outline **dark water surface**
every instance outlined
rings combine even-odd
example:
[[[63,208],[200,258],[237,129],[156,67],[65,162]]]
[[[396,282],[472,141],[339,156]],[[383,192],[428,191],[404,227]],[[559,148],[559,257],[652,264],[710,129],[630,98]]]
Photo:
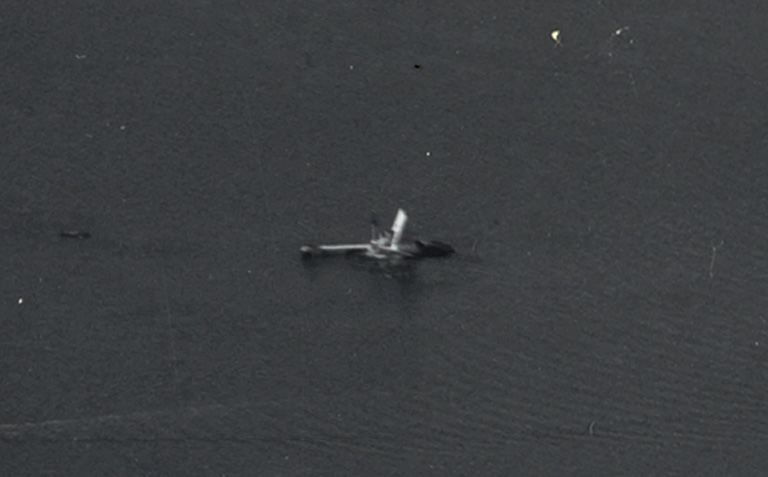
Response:
[[[765,159],[768,94],[768,16],[763,9],[709,2],[626,6],[590,1],[577,10],[567,2],[447,3],[439,7],[319,2],[292,7],[276,2],[82,2],[78,7],[47,2],[13,2],[0,19],[1,90],[0,263],[0,461],[6,475],[759,475],[768,465],[768,299],[768,166]],[[409,233],[451,242],[460,252],[453,258],[397,268],[346,260],[301,264],[300,244],[366,239],[370,211],[389,221],[399,206],[410,212]],[[90,232],[88,239],[59,237],[60,230]],[[560,47],[549,36],[561,29]]]

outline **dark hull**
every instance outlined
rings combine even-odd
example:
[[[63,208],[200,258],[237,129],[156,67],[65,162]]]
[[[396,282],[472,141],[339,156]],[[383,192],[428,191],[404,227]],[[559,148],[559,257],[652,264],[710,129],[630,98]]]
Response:
[[[436,258],[448,256],[455,253],[455,249],[450,245],[446,243],[438,241],[428,241],[424,242],[420,241],[415,241],[414,244],[418,249],[414,258]]]

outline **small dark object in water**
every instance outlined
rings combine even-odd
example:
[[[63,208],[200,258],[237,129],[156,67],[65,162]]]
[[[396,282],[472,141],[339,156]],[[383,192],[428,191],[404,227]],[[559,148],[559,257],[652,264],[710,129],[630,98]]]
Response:
[[[415,255],[416,258],[436,257],[443,257],[455,253],[455,249],[453,247],[446,243],[434,240],[432,241],[422,241],[416,240],[415,244],[419,251]]]
[[[72,238],[85,239],[90,238],[91,234],[87,231],[67,230],[60,230],[60,236],[64,238]]]

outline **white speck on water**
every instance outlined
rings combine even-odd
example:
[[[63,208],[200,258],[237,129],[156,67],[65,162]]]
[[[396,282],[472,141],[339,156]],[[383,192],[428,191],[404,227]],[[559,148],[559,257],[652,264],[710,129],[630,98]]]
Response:
[[[23,302],[23,298],[19,298],[18,300],[18,304],[21,305]]]
[[[354,66],[353,65],[349,65],[349,69],[352,70],[354,69]]]
[[[426,153],[426,156],[430,156],[431,154],[428,150]]]
[[[560,30],[555,30],[551,32],[550,36],[557,46],[561,45]]]
[[[625,27],[618,28],[614,33],[616,36],[621,35],[624,31],[629,30],[630,27],[628,26],[623,26]]]

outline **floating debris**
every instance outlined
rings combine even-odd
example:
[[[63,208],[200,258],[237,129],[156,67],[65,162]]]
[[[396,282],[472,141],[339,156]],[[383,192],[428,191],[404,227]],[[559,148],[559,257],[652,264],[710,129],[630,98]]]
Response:
[[[614,31],[614,35],[617,36],[621,35],[623,32],[628,30],[631,28],[628,26],[623,26],[625,27],[618,28],[618,29]]]
[[[556,46],[561,46],[560,30],[555,30],[551,32],[551,37],[555,42]]]
[[[85,239],[90,238],[91,234],[87,231],[67,230],[60,230],[60,236],[64,238],[72,238]]]

